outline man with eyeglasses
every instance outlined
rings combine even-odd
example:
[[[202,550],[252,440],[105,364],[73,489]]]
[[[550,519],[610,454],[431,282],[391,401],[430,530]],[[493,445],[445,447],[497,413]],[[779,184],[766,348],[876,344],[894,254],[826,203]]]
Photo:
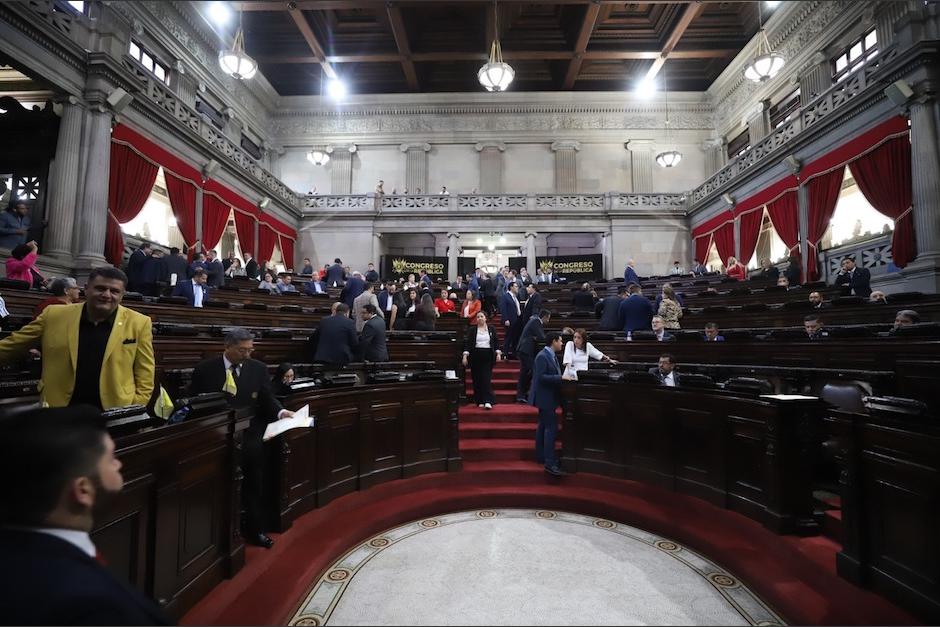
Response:
[[[246,514],[243,534],[249,543],[266,548],[272,548],[274,541],[265,533],[262,507],[264,486],[264,464],[265,454],[263,436],[267,424],[275,420],[293,416],[293,412],[284,409],[272,393],[266,364],[250,358],[254,349],[252,333],[242,328],[234,328],[226,335],[224,352],[221,356],[204,360],[195,367],[188,391],[189,396],[214,392],[225,392],[229,394],[232,406],[238,408],[250,407],[254,412],[243,440],[243,503]]]

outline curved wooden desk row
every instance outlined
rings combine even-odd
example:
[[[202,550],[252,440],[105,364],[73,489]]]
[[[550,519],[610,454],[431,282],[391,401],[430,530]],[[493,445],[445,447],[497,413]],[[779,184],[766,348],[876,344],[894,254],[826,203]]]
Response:
[[[244,564],[244,544],[240,536],[240,446],[250,415],[237,415],[223,404],[217,411],[191,420],[116,438],[117,456],[122,462],[126,488],[97,513],[93,540],[107,558],[110,570],[159,602],[170,616],[178,618],[222,580],[235,574]],[[308,402],[317,421],[314,428],[289,432],[269,442],[270,528],[284,531],[295,518],[342,495],[383,482],[424,473],[460,470],[457,422],[458,381],[396,383],[372,386],[306,390],[288,398],[287,406],[294,409]]]

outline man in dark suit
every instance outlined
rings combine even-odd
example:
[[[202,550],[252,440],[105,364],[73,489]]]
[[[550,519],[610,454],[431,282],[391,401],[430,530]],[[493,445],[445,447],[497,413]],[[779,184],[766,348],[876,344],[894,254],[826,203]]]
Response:
[[[328,268],[324,281],[328,287],[341,287],[345,284],[346,278],[346,273],[340,258],[336,258],[333,265]]]
[[[691,272],[693,276],[701,276],[708,272],[708,268],[698,259],[694,259]]]
[[[85,405],[52,409],[32,409],[0,418],[0,474],[9,479],[0,493],[0,551],[3,567],[0,571],[0,616],[4,624],[73,625],[164,625],[171,624],[152,601],[111,575],[102,565],[90,534],[95,505],[117,495],[122,488],[121,462],[114,457],[114,445],[99,411]]]
[[[359,343],[354,322],[348,317],[350,308],[343,303],[337,303],[333,315],[323,318],[320,322],[318,329],[318,342],[313,361],[336,365],[344,365],[353,361],[354,357],[358,350]]]
[[[340,294],[340,301],[344,303],[352,310],[356,298],[364,292],[366,288],[366,284],[361,275],[357,270],[346,282]]]
[[[213,249],[208,252],[206,264],[208,275],[207,285],[211,288],[215,289],[224,285],[224,278],[225,269],[222,263],[218,258],[217,251]]]
[[[361,360],[371,362],[382,362],[389,361],[387,348],[385,323],[373,304],[369,303],[363,306],[360,314],[365,323],[359,339],[358,350]]]
[[[600,318],[597,329],[601,331],[618,331],[622,328],[619,317],[619,309],[621,302],[628,296],[627,287],[623,285],[618,286],[617,295],[608,296],[597,303],[595,307],[595,316]]]
[[[129,256],[127,267],[128,285],[128,291],[140,291],[141,287],[141,273],[145,259],[150,256],[152,252],[151,243],[145,242]]]
[[[821,293],[817,291],[812,291],[809,295],[808,299],[810,304],[811,309],[817,310],[827,308],[829,304],[825,302]]]
[[[517,296],[519,287],[517,283],[513,282],[508,284],[508,289],[502,296],[499,303],[500,307],[500,314],[504,328],[504,335],[505,333],[503,352],[504,356],[514,356],[516,344],[519,332],[521,329],[520,323],[521,317],[521,307]]]
[[[389,281],[385,289],[377,297],[379,309],[383,312],[386,328],[394,328],[393,324],[397,318],[397,314],[402,304],[401,295],[398,291],[398,287],[397,283],[393,281]]]
[[[497,308],[496,294],[497,288],[497,280],[488,273],[482,281],[480,291],[482,302],[482,307],[488,318],[492,318]]]
[[[194,254],[193,260],[188,269],[188,277],[191,278],[196,269],[201,268],[206,271],[208,277],[208,265],[206,262],[205,253],[198,252]]]
[[[186,280],[188,273],[188,263],[185,256],[181,254],[179,248],[171,246],[169,255],[164,259],[168,274],[168,282],[175,286],[176,283]],[[175,273],[175,282],[173,282],[174,278]]]
[[[709,342],[724,342],[725,338],[720,334],[718,324],[710,321],[704,328],[704,341]]]
[[[841,263],[842,268],[835,281],[834,286],[846,286],[849,294],[858,296],[868,299],[872,291],[870,285],[871,276],[869,270],[865,268],[860,268],[856,266],[854,259],[847,257]]]
[[[627,287],[629,296],[620,303],[619,310],[619,325],[624,333],[632,333],[633,331],[649,329],[654,312],[653,304],[642,294],[639,284],[633,283]]]
[[[567,474],[560,469],[555,450],[558,422],[556,411],[561,405],[560,389],[562,376],[556,355],[562,348],[562,336],[554,332],[546,336],[546,344],[535,358],[531,389],[528,398],[529,404],[538,408],[539,415],[536,433],[536,458],[539,463],[543,463],[546,472],[556,476]]]
[[[419,286],[423,285],[429,288],[434,284],[431,278],[425,270],[420,270],[419,273],[420,278],[419,279]]]
[[[235,257],[235,251],[230,251],[227,257],[221,261],[224,271],[228,271],[229,267],[233,264]]]
[[[573,306],[576,311],[585,312],[593,312],[597,301],[597,296],[595,291],[591,287],[589,283],[584,283],[581,289],[576,292],[573,296],[572,301]]]
[[[270,549],[274,542],[266,533],[263,508],[265,479],[264,475],[265,453],[263,437],[267,424],[275,420],[293,416],[293,412],[284,409],[272,393],[267,367],[263,362],[249,358],[254,349],[252,333],[242,328],[233,328],[225,337],[223,355],[207,359],[195,366],[191,382],[187,391],[190,396],[215,392],[228,392],[233,408],[252,408],[253,414],[243,440],[243,476],[242,498],[245,511],[245,526],[243,532],[248,543]]]
[[[651,327],[657,341],[664,342],[674,342],[676,338],[665,329],[665,324],[663,318],[657,315],[652,318]]]
[[[246,277],[257,280],[259,279],[259,273],[260,269],[258,263],[253,258],[251,252],[245,252],[245,258],[246,260],[245,265]]]
[[[631,283],[640,283],[639,277],[635,269],[635,261],[632,259],[630,259],[627,264],[624,274],[624,284],[628,285]]]
[[[659,359],[659,365],[650,369],[649,373],[653,375],[659,381],[661,385],[669,387],[678,387],[680,383],[680,377],[679,373],[675,371],[675,362],[674,357],[670,354],[666,353],[661,355]]]
[[[140,273],[141,292],[148,296],[159,296],[162,290],[169,282],[169,273],[162,249],[154,249],[149,257],[144,260]]]
[[[310,295],[327,295],[328,291],[325,285],[314,275],[306,284],[304,287],[304,293]]]
[[[374,263],[368,263],[367,271],[364,278],[368,282],[373,283],[377,283],[380,279],[379,274],[374,267]]]
[[[174,296],[181,296],[187,299],[190,306],[197,308],[201,308],[208,299],[208,290],[206,286],[207,278],[207,271],[201,268],[197,268],[194,272],[192,279],[185,279],[177,283],[172,294]]]
[[[530,283],[526,288],[527,296],[523,310],[520,323],[524,327],[533,316],[537,316],[542,307],[542,296],[537,290],[535,283]]]
[[[517,402],[522,403],[527,402],[531,381],[533,365],[537,347],[542,346],[545,340],[545,332],[544,325],[549,322],[552,314],[550,310],[544,309],[539,311],[538,315],[533,316],[524,326],[520,334],[516,347],[516,354],[520,361],[520,369],[516,395]]]
[[[469,287],[463,277],[458,274],[457,279],[450,284],[450,289],[458,294],[462,297]]]
[[[811,314],[804,317],[804,327],[808,341],[818,341],[829,337],[828,331],[825,330],[825,325],[823,320],[818,314]]]

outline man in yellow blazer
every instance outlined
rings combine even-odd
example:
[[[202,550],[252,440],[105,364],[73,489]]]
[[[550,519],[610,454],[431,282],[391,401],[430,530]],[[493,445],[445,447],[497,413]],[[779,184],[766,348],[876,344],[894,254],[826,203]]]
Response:
[[[93,269],[85,287],[86,303],[50,306],[34,321],[0,342],[0,365],[14,363],[24,357],[29,349],[39,347],[42,353],[41,400],[50,407],[87,404],[106,409],[136,404],[147,405],[154,387],[155,362],[150,318],[120,305],[127,286],[127,276],[114,266]]]

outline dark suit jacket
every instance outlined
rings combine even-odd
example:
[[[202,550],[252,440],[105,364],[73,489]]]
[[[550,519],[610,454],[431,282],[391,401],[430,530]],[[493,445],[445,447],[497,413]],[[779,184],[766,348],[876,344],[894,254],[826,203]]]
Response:
[[[857,266],[852,274],[847,273],[838,275],[835,281],[835,286],[848,286],[850,293],[864,298],[868,298],[872,291],[870,285],[871,275],[868,269]]]
[[[138,287],[141,280],[141,273],[144,261],[147,259],[147,255],[143,251],[138,248],[129,257],[127,267],[127,272],[128,282],[132,289],[136,289]]]
[[[500,315],[503,321],[508,321],[512,324],[515,324],[521,317],[521,310],[517,313],[515,303],[510,292],[505,292],[499,300],[499,305]]]
[[[194,286],[192,279],[185,279],[177,283],[172,293],[173,296],[182,296],[187,298],[190,306],[194,306],[195,299]],[[203,305],[208,299],[208,291],[206,286],[200,286],[203,293]]]
[[[259,272],[260,268],[256,260],[252,258],[245,264],[246,276],[255,279],[259,279]]]
[[[317,295],[318,293],[316,290],[317,286],[319,286],[321,290],[320,294],[328,294],[327,287],[315,279],[312,279],[306,283],[304,289],[304,293],[312,295]]]
[[[662,339],[658,341],[667,342],[672,342],[676,341],[676,340],[675,336],[667,331],[664,330],[662,338]],[[655,335],[654,333],[654,337],[655,339]]]
[[[710,339],[706,336],[703,333],[703,341],[708,342],[724,342],[725,338],[721,335],[717,335],[714,339]]]
[[[353,310],[353,300],[365,291],[365,282],[360,278],[354,276],[354,277],[349,278],[341,292],[340,299],[343,302]],[[327,280],[327,285],[331,284],[329,280]]]
[[[588,291],[579,290],[574,295],[572,300],[574,308],[581,311],[593,311],[596,302],[594,296]]]
[[[755,280],[766,281],[776,283],[780,275],[779,269],[775,266],[772,266],[765,270],[763,268],[750,278]]]
[[[397,292],[393,295],[386,290],[384,290],[378,294],[377,299],[379,304],[379,308],[385,313],[389,313],[388,302],[390,298],[392,301],[392,305],[401,306],[401,293]]]
[[[330,287],[334,286],[334,282],[338,286],[344,285],[346,277],[344,268],[339,264],[334,264],[328,268],[324,281]]]
[[[167,255],[164,259],[168,275],[176,273],[178,282],[186,280],[188,273],[188,262],[184,256],[176,255]]]
[[[165,258],[150,256],[145,259],[140,270],[140,283],[143,285],[151,285],[159,283],[169,283],[169,275],[167,263]]]
[[[617,296],[609,296],[598,302],[595,309],[595,313],[600,319],[597,329],[603,331],[619,331],[624,327],[620,324],[619,313],[620,303],[624,300]]]
[[[353,361],[354,357],[358,350],[359,342],[354,321],[346,316],[332,315],[321,319],[318,329],[318,344],[313,361],[339,365],[344,365]]]
[[[640,281],[638,275],[635,270],[631,267],[627,266],[625,270],[624,277],[625,284],[628,285],[632,282],[635,283],[640,284]]]
[[[532,358],[540,347],[544,346],[546,336],[544,328],[541,320],[538,316],[534,316],[525,324],[516,347],[516,354],[522,356]]]
[[[377,271],[371,270],[365,273],[364,277],[366,281],[374,283],[379,281],[380,277]]]
[[[525,305],[522,312],[522,324],[527,324],[530,318],[538,315],[542,308],[542,297],[539,292],[535,292],[525,301]]]
[[[207,283],[210,287],[215,288],[221,287],[224,283],[224,275],[225,269],[220,260],[216,259],[207,263],[208,279]]]
[[[619,306],[619,321],[620,327],[625,333],[640,330],[649,330],[654,312],[653,306],[648,299],[640,294],[633,294],[622,301]]]
[[[660,370],[658,366],[649,369],[649,373],[656,377],[658,381],[662,384],[664,380],[665,376]],[[672,373],[675,385],[677,388],[680,384],[680,376],[679,372],[674,369]]]
[[[556,356],[550,348],[544,347],[535,357],[531,386],[528,400],[530,404],[542,410],[553,410],[560,406],[560,387],[562,376]]]
[[[4,529],[0,539],[0,553],[3,557],[3,567],[0,571],[0,616],[3,624],[40,625],[167,625],[172,624],[160,611],[155,604],[133,588],[118,580],[92,558],[65,540],[43,533],[25,530]]]
[[[208,274],[208,263],[204,261],[200,262],[194,261],[188,266],[187,273],[187,277],[192,278],[194,271],[198,268],[204,269]]]
[[[478,331],[478,327],[474,324],[467,331],[465,336],[464,351],[470,353],[470,359],[472,359],[473,352],[476,346],[476,340]],[[494,362],[496,357],[496,351],[499,347],[498,338],[495,330],[493,326],[487,325],[490,338],[490,350]]]
[[[358,346],[360,358],[364,361],[377,362],[382,362],[389,361],[386,339],[386,332],[384,320],[381,316],[376,315],[365,323],[360,337]]]
[[[266,365],[258,360],[248,359],[242,363],[239,374],[236,380],[237,393],[230,401],[232,406],[237,408],[252,407],[255,413],[252,418],[247,433],[261,439],[268,423],[277,420],[277,415],[283,408],[271,392],[270,381]],[[202,361],[195,366],[191,382],[186,393],[191,396],[203,393],[223,391],[226,378],[226,372],[222,355]]]
[[[785,275],[788,279],[791,286],[795,286],[799,285],[802,272],[801,264],[790,262],[785,270]]]

